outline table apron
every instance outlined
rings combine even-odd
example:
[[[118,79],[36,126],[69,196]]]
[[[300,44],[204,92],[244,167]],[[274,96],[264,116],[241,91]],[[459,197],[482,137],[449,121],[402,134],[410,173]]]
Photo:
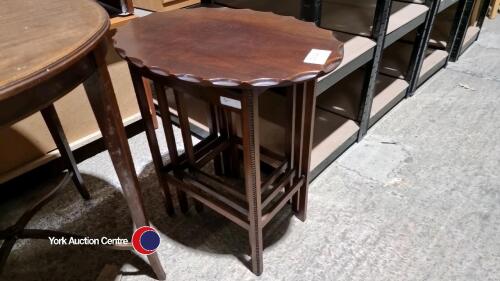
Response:
[[[63,70],[58,74],[39,84],[34,85],[21,93],[12,96],[2,101],[0,113],[0,128],[8,126],[39,111],[53,103],[75,88],[84,81],[95,71],[96,67],[90,57],[92,52],[71,66],[67,69]],[[20,108],[24,109],[22,111],[18,110]]]

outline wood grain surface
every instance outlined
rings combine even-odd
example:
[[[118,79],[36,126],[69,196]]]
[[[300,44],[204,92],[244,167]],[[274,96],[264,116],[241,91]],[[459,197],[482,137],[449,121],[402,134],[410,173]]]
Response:
[[[163,13],[157,13],[133,20],[125,26],[119,28],[114,38],[115,47],[121,56],[136,66],[146,68],[157,74],[199,84],[232,87],[260,87],[283,86],[315,78],[319,75],[334,70],[340,63],[343,56],[343,44],[334,37],[331,31],[318,28],[312,23],[303,22],[292,17],[280,16],[274,14],[243,9],[217,8],[196,8]],[[331,54],[324,64],[314,64],[304,63],[304,59],[312,49],[330,50]]]
[[[2,0],[0,10],[0,101],[10,95],[14,94],[32,82],[39,82],[56,74],[64,67],[82,56],[96,44],[109,27],[108,15],[102,8],[93,1],[89,0],[70,1],[66,0],[46,0],[42,1],[34,0]]]

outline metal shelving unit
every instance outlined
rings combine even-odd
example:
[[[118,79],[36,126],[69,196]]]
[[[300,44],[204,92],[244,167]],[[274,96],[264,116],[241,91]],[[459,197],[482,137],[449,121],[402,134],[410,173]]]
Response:
[[[439,1],[434,0],[426,2],[430,8],[422,38],[422,53],[421,60],[417,62],[419,66],[416,77],[410,85],[408,95],[411,96],[418,86],[422,84],[434,74],[444,67],[450,58],[450,54],[453,44],[460,33],[458,27],[463,19],[464,9],[467,4],[467,0],[443,0]],[[410,51],[410,46],[414,42],[411,38],[415,36],[415,31],[405,37],[392,48],[389,49],[381,65],[381,72],[385,74],[397,77],[401,77],[401,71],[408,62],[404,59]],[[477,33],[474,28],[470,28],[471,32],[465,33],[464,47],[473,42],[474,38]]]
[[[450,52],[450,61],[457,61],[458,59],[478,38],[488,10],[490,0],[461,0],[459,3],[458,12],[456,18],[457,22],[456,26],[453,26],[454,33],[453,40],[449,48]],[[477,11],[476,15],[473,14]]]
[[[312,157],[312,179],[316,176],[350,146],[355,142],[361,140],[369,128],[406,96],[410,96],[418,86],[447,64],[451,50],[460,34],[460,27],[463,22],[469,0],[365,0],[361,1],[341,0],[277,0],[215,0],[215,4],[204,0],[204,4],[221,5],[237,8],[246,8],[272,12],[314,22],[320,27],[332,30],[334,35],[344,43],[345,55],[341,65],[334,71],[318,79],[316,86],[317,103],[315,129]],[[278,94],[263,95],[263,103],[275,105],[261,107],[262,120],[261,125],[262,135],[266,137],[261,140],[262,144],[272,149],[280,149],[279,135],[284,133],[279,119],[274,121],[280,114],[280,106],[286,101],[278,101],[285,96]],[[451,9],[458,11],[452,15],[447,32],[435,27],[435,21],[443,14]],[[433,35],[442,32],[442,37],[435,39]],[[464,33],[465,43],[469,37]]]

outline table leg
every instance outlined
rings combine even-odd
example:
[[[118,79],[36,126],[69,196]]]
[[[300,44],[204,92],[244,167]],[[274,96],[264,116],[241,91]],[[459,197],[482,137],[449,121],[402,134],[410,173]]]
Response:
[[[231,148],[226,150],[222,152],[222,155],[224,171],[225,176],[235,177],[235,178],[239,177],[239,153],[238,148],[236,144],[231,144]],[[236,136],[235,127],[233,123],[232,116],[231,112],[226,110],[222,107],[218,107],[218,113],[220,121],[220,132],[223,137],[229,140]]]
[[[245,176],[245,184],[246,194],[249,206],[249,236],[251,251],[251,255],[252,271],[257,275],[261,275],[263,268],[263,234],[261,199],[260,157],[259,130],[259,126],[258,95],[250,91],[244,91],[242,101],[242,109],[241,113],[243,148],[243,157]]]
[[[154,129],[158,129],[158,121],[156,113],[156,110],[153,99],[153,93],[151,88],[151,84],[149,79],[143,77],[142,80],[144,91],[147,98],[147,101],[151,118],[153,123]]]
[[[302,126],[302,142],[300,155],[299,177],[304,177],[304,183],[299,192],[299,196],[297,217],[304,222],[307,216],[307,206],[308,196],[310,161],[312,149],[314,126],[315,109],[316,105],[315,86],[315,81],[308,81],[298,87],[298,97],[302,97],[296,103],[301,107],[297,107],[303,112],[297,112],[297,116],[303,116],[299,119],[303,119]]]
[[[303,116],[299,114],[303,113],[302,106],[303,108],[302,96],[297,97],[297,85],[293,85],[288,88],[286,93],[287,103],[287,122],[285,125],[285,155],[289,163],[289,169],[297,172],[292,178],[289,187],[292,187],[294,183],[300,179],[300,161],[302,142]],[[292,198],[291,202],[293,211],[298,214],[299,204],[299,193],[295,193]],[[298,98],[300,102],[296,102]],[[299,115],[296,115],[298,111]]]
[[[216,136],[219,134],[221,126],[219,124],[218,117],[218,108],[216,105],[210,104],[209,109],[210,107],[210,135],[214,135]],[[221,176],[223,173],[222,159],[220,154],[214,158],[214,171],[216,175]]]
[[[142,197],[140,192],[138,179],[136,173],[126,135],[119,110],[117,102],[104,58],[106,46],[103,44],[90,55],[95,64],[96,70],[84,83],[87,94],[105,143],[118,176],[123,192],[131,213],[132,219],[136,228],[149,224],[143,206]],[[147,257],[158,279],[165,280],[166,276],[157,254],[153,253]]]
[[[159,183],[162,188],[166,206],[166,210],[169,215],[174,215],[175,212],[169,186],[162,170],[164,166],[155,131],[155,124],[156,114],[153,116],[150,111],[150,104],[144,84],[149,82],[147,80],[143,79],[140,74],[135,71],[133,67],[129,67],[135,92],[140,110],[141,115],[144,123],[146,135],[152,157],[155,170],[159,180]]]
[[[66,166],[73,174],[72,178],[75,185],[82,197],[86,200],[91,199],[88,191],[84,185],[83,179],[79,171],[74,157],[65,135],[61,124],[59,119],[55,108],[53,103],[46,108],[41,110],[41,113],[46,124],[59,151],[62,159]]]
[[[167,94],[164,86],[157,83],[154,83],[157,94],[159,107],[168,149],[171,163],[178,164],[178,153],[177,149],[176,142],[173,130],[173,125],[171,119],[169,107],[168,105]],[[182,212],[185,213],[187,212],[189,208],[188,201],[186,193],[178,188],[176,190],[179,203]]]
[[[179,121],[179,125],[180,127],[186,155],[187,155],[189,164],[194,167],[196,161],[194,152],[194,148],[191,135],[190,122],[189,124],[188,114],[185,101],[184,100],[184,94],[174,89],[174,93],[177,109]],[[194,200],[196,210],[200,212],[203,210],[203,206],[198,200]]]

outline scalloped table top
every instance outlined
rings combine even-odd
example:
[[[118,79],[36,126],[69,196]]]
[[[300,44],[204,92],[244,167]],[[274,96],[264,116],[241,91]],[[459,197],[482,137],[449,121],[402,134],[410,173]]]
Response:
[[[131,21],[126,25],[119,28],[114,38],[115,48],[122,57],[138,67],[147,68],[153,73],[186,81],[206,85],[232,87],[262,87],[283,86],[312,79],[335,69],[341,62],[343,55],[343,43],[337,40],[330,31],[318,28],[312,23],[304,22],[291,17],[280,16],[270,13],[241,9],[219,8],[197,8],[155,13]],[[331,51],[330,55],[321,64],[305,63],[305,59],[312,49]]]
[[[108,16],[104,9],[93,1],[87,0],[70,1],[66,0],[2,0],[0,4],[0,101],[8,95],[13,94],[21,88],[28,86],[32,83],[39,83],[44,79],[61,71],[70,63],[89,51],[107,32],[109,25]]]

